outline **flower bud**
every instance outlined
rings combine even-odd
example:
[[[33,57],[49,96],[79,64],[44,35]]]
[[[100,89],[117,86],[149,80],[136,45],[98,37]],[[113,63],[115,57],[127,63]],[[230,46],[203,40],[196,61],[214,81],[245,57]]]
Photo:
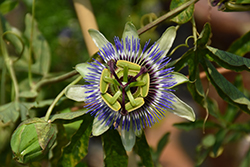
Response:
[[[46,155],[47,151],[51,148],[55,141],[56,137],[56,126],[53,124],[47,122],[42,119],[38,118],[33,118],[22,122],[14,132],[11,139],[11,147],[14,155],[14,159],[20,163],[27,163],[40,160],[41,159]]]

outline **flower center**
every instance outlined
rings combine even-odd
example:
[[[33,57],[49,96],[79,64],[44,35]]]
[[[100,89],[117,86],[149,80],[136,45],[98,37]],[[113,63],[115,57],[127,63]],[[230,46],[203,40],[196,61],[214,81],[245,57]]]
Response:
[[[120,109],[121,114],[126,115],[130,112],[135,110],[141,107],[145,103],[144,99],[148,94],[150,82],[150,78],[146,68],[134,63],[128,61],[122,60],[118,60],[115,65],[115,62],[111,60],[106,64],[108,64],[108,68],[103,69],[101,76],[100,82],[100,86],[101,96],[105,103],[111,108],[115,111],[119,111]]]

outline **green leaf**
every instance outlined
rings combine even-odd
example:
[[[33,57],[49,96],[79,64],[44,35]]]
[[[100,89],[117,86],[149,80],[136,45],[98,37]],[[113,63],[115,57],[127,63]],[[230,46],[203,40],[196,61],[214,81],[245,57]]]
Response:
[[[26,90],[28,91],[24,91],[20,92],[19,97],[28,98],[36,98],[38,94],[38,92],[34,91]]]
[[[7,31],[4,33],[3,38],[7,41],[9,42],[9,46],[11,44],[13,45],[15,50],[18,55],[17,59],[15,56],[15,58],[16,60],[21,57],[25,48],[23,40],[21,36],[22,36],[21,32],[17,29],[13,27],[10,27],[10,25],[7,25]],[[7,24],[9,23],[4,23]]]
[[[240,132],[248,133],[250,128],[250,122],[246,123],[242,124],[244,123],[235,123],[229,126],[229,129],[232,130]]]
[[[20,102],[19,105],[19,110],[21,118],[21,121],[27,120],[29,117],[28,118],[29,114],[29,110],[34,107],[36,107],[34,106],[38,103],[34,102]]]
[[[64,124],[69,123],[82,119],[82,116],[84,116],[88,110],[86,109],[82,109],[84,110],[79,111],[64,113],[57,114],[53,115],[50,117],[50,121],[54,123],[62,123]]]
[[[56,140],[56,144],[52,151],[53,152],[53,156],[50,161],[52,166],[56,166],[58,164],[59,158],[60,156],[61,158],[63,146],[64,148],[66,145],[69,141],[68,139],[67,141],[67,135],[64,128],[63,124],[57,124],[56,123],[58,132],[57,135]]]
[[[197,120],[194,122],[187,122],[177,123],[173,125],[179,129],[183,130],[188,131],[196,129],[200,129],[203,128],[204,124],[204,120]],[[217,128],[221,127],[219,125],[215,123],[210,121],[206,121],[205,124],[205,128]]]
[[[234,54],[224,51],[208,46],[207,49],[212,53],[208,53],[208,55],[214,59],[219,65],[223,67],[237,72],[245,70],[250,71],[250,59],[238,56]]]
[[[184,67],[188,65],[188,61],[192,58],[193,53],[193,49],[188,50],[183,56],[178,59],[172,61],[167,64],[166,68],[170,67],[174,67],[175,72],[176,71],[179,71]]]
[[[164,148],[167,144],[169,140],[170,132],[168,132],[164,135],[163,135],[159,142],[158,141],[156,153],[159,161],[159,158]]]
[[[136,153],[140,156],[142,162],[142,166],[151,167],[153,167],[154,166],[150,152],[150,148],[145,137],[145,136],[144,132],[140,138],[137,137],[136,140],[135,148],[134,149]]]
[[[204,47],[209,41],[211,37],[211,27],[209,23],[206,23],[204,26],[202,31],[197,41],[197,46],[202,47]]]
[[[228,130],[226,129],[223,129],[219,130],[215,136],[216,140],[214,145],[213,147],[213,151],[212,149],[214,156],[215,157],[219,156],[219,150],[222,146],[227,133],[228,133]]]
[[[190,5],[189,7],[182,11],[182,12],[172,19],[172,21],[173,21],[179,24],[183,24],[187,22],[192,18],[194,10],[194,4]],[[189,1],[190,0],[172,0],[170,6],[170,10],[172,10],[176,8]]]
[[[110,167],[118,167],[116,166],[123,167],[127,167],[128,165],[128,157],[125,150],[124,150],[119,133],[118,134],[117,130],[111,129],[110,130],[103,134],[102,136],[103,146],[105,154],[105,158],[104,160],[105,166]]]
[[[200,74],[199,69],[198,67],[199,63],[198,57],[200,52],[198,51],[200,50],[190,53],[191,55],[189,56],[190,58],[188,62],[189,72],[189,80],[195,83],[188,83],[187,85],[188,89],[192,96],[194,100],[200,104],[201,106],[206,107],[205,95],[199,74]]]
[[[239,56],[243,56],[247,53],[250,52],[250,31],[243,36],[238,39],[232,43],[233,44],[229,47],[228,52],[230,52],[234,54]]]
[[[224,78],[216,69],[208,60],[204,60],[204,63],[202,63],[203,67],[206,72],[208,78],[213,85],[216,89],[219,95],[226,101],[238,107],[249,114],[250,114],[250,102],[248,98],[241,92],[231,83]]]
[[[63,154],[59,161],[63,167],[71,167],[76,165],[87,155],[88,149],[89,138],[91,134],[92,118],[90,115],[86,115],[84,118],[82,123],[80,127],[77,131],[72,138],[70,143],[63,149]]]
[[[197,155],[196,162],[196,167],[199,167],[204,161],[209,154],[210,150],[211,149],[206,149],[203,151],[202,152],[201,147],[200,149],[198,145],[198,150],[196,154]]]
[[[4,123],[12,122],[16,122],[19,117],[21,117],[22,120],[26,120],[27,118],[28,113],[29,109],[36,105],[35,104],[35,103],[22,102],[22,103],[15,102],[11,102],[4,105],[0,106],[0,120]]]
[[[35,61],[33,65],[32,63],[32,72],[46,76],[48,74],[50,66],[50,61],[51,57],[50,50],[49,46],[46,40],[43,36],[41,32],[39,30],[37,26],[37,22],[34,20],[33,34],[32,43],[32,47],[34,59]],[[27,39],[29,41],[31,36],[32,28],[32,16],[29,14],[27,14],[25,18],[25,30],[24,35]],[[27,51],[26,54],[29,54]]]
[[[18,0],[5,0],[1,2],[0,5],[0,10],[2,14],[6,14],[12,10],[17,7],[18,3]]]

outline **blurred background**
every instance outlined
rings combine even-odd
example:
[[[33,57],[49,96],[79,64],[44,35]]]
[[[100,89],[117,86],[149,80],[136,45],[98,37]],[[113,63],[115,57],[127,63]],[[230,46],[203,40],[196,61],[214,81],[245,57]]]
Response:
[[[35,18],[38,23],[38,27],[50,45],[51,55],[51,67],[50,71],[57,72],[66,72],[71,71],[76,64],[86,61],[89,57],[85,43],[72,0],[65,0],[41,1],[37,0],[35,7]],[[123,31],[124,26],[127,21],[132,21],[138,30],[142,26],[148,23],[147,19],[141,20],[146,14],[153,13],[159,17],[169,11],[170,0],[122,0],[118,1],[112,0],[91,0],[92,7],[94,12],[99,29],[106,37],[109,41],[113,41],[114,36],[121,36]],[[181,131],[171,125],[184,121],[184,120],[168,112],[165,119],[151,128],[146,129],[146,134],[147,140],[150,146],[155,150],[159,140],[165,133],[170,132],[169,142],[162,153],[160,162],[163,167],[193,167],[196,155],[196,146],[200,143],[202,136],[207,135],[201,129],[188,132]],[[228,48],[232,42],[250,30],[250,12],[235,12],[227,13],[218,11],[216,7],[211,7],[209,0],[200,0],[195,6],[195,19],[199,33],[206,22],[211,22],[212,31],[211,46],[224,50]],[[237,167],[246,150],[243,149],[249,146],[249,139],[243,139],[241,143],[237,143],[227,146],[224,150],[223,154],[217,158],[209,158],[200,166],[205,167],[219,167],[223,166],[232,167]],[[31,13],[32,5],[33,0],[22,0],[14,10],[4,16],[9,22],[13,26],[23,31],[24,29],[24,18],[26,13]],[[103,155],[101,141],[99,137],[90,139],[89,153],[85,160],[89,166],[96,167],[103,166]],[[169,21],[165,21],[153,29],[141,35],[141,45],[150,39],[152,43],[159,38],[162,33],[170,26],[176,24]],[[177,95],[195,109],[198,118],[205,118],[205,111],[194,103],[191,96],[188,92],[186,86],[178,86]],[[178,45],[184,43],[186,38],[192,34],[192,27],[191,23],[186,23],[179,28],[173,48]],[[227,106],[218,96],[212,87],[209,94],[214,97],[219,101],[221,112]],[[183,55],[189,48],[182,47],[173,54],[172,59],[176,59]],[[137,157],[130,153],[129,166],[134,166]],[[49,96],[54,98],[61,88],[50,86],[55,90]],[[233,73],[226,74],[227,80],[234,80],[235,74]],[[184,68],[181,72],[188,76],[188,71]],[[192,47],[193,40],[189,40],[190,47]],[[205,77],[202,84],[207,85]],[[247,115],[243,115],[244,119],[249,119]],[[241,75],[248,75],[244,73]]]

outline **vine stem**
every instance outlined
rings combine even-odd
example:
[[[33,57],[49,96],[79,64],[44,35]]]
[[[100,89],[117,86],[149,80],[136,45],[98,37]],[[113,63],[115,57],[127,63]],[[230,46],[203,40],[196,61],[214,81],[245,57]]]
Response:
[[[10,76],[14,86],[15,96],[15,101],[18,102],[19,100],[19,89],[18,84],[15,73],[13,66],[13,62],[10,58],[8,54],[8,53],[5,42],[3,39],[3,31],[2,27],[3,27],[2,23],[2,19],[0,17],[0,45],[2,53],[5,63],[6,66],[10,74]]]
[[[36,89],[36,91],[43,86],[48,84],[55,83],[62,81],[63,81],[76,75],[79,74],[76,70],[74,70],[72,71],[67,73],[53,78],[44,79],[38,82],[34,88],[35,91]]]
[[[45,121],[48,121],[53,109],[54,108],[56,104],[65,93],[66,90],[69,86],[74,85],[79,82],[82,78],[82,76],[80,76],[73,81],[59,93],[52,103],[47,111],[47,112],[45,116]]]
[[[32,73],[31,69],[32,61],[32,50],[33,40],[34,28],[34,24],[35,8],[35,0],[33,0],[32,9],[32,20],[31,27],[32,25],[30,35],[30,39],[29,44],[30,42],[29,51],[29,57],[28,72],[28,78],[30,87],[32,88],[33,85],[31,84],[33,83],[32,80]]]
[[[152,22],[141,28],[137,31],[138,33],[138,35],[140,35],[157,25],[162,22],[165,21],[165,20],[175,16],[188,7],[197,1],[199,0],[191,0],[178,7],[170,11],[164,15],[160,17]]]

